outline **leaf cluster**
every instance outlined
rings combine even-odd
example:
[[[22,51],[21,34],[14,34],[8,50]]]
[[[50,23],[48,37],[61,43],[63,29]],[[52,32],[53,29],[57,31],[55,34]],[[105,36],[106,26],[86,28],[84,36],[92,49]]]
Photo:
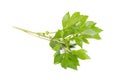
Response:
[[[87,55],[87,51],[84,49],[83,48],[83,43],[89,44],[88,38],[89,40],[89,38],[94,39],[99,39],[97,40],[101,39],[100,35],[98,34],[103,30],[97,27],[95,22],[91,21],[87,21],[88,17],[87,15],[81,15],[80,12],[76,12],[71,15],[70,15],[68,11],[63,17],[62,22],[62,27],[63,25],[62,29],[58,30],[55,34],[50,41],[50,47],[55,51],[54,58],[54,64],[61,64],[62,67],[66,69],[69,68],[71,68],[77,70],[77,66],[81,65],[80,64],[79,59],[84,60],[89,59],[91,58]],[[78,47],[79,45],[79,49],[77,50],[75,49],[77,45]]]
[[[86,60],[91,58],[87,55],[87,51],[83,48],[83,43],[89,44],[89,40],[87,39],[97,39],[97,40],[101,39],[100,35],[98,34],[103,30],[97,27],[95,22],[91,21],[87,21],[88,17],[87,15],[83,15],[79,13],[81,12],[76,12],[71,15],[70,15],[68,11],[63,17],[62,22],[62,29],[60,29],[56,32],[52,32],[47,31],[44,33],[39,32],[35,32],[20,28],[16,27],[13,27],[17,29],[18,29],[27,33],[43,39],[51,41],[50,42],[49,44],[51,48],[55,51],[54,58],[54,64],[60,64],[63,68],[68,69],[66,68],[71,68],[77,70],[77,67],[81,65],[80,64],[79,60]],[[54,33],[54,36],[49,35],[52,34]],[[76,50],[76,47],[78,47],[80,48]]]

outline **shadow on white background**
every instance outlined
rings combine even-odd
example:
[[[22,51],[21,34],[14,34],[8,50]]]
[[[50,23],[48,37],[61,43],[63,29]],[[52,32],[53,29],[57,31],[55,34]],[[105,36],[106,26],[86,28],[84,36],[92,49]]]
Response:
[[[103,0],[1,0],[0,3],[0,80],[110,80],[120,80],[119,73],[120,75],[120,57],[119,59],[120,53],[119,47],[120,43],[120,26],[119,21],[120,17],[119,2],[118,0],[111,0],[107,1]],[[85,14],[90,16],[89,19],[90,20],[96,21],[98,26],[104,30],[101,34],[102,40],[98,41],[99,40],[90,40],[91,44],[89,45],[85,45],[84,48],[89,51],[88,52],[91,58],[91,60],[85,61],[80,61],[82,66],[78,67],[78,71],[76,71],[69,69],[66,70],[60,67],[60,65],[54,65],[53,62],[53,58],[54,52],[49,46],[49,42],[32,36],[17,30],[13,29],[12,26],[16,26],[34,31],[44,31],[48,30],[51,31],[55,31],[58,29],[62,28],[61,21],[64,14],[69,11],[70,11],[71,14],[76,11],[80,11],[82,13],[80,14]]]

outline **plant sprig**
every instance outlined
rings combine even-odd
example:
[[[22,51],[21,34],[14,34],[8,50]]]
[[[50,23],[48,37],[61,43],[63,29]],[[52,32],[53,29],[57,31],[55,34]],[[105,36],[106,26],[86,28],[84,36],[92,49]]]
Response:
[[[76,12],[74,13],[70,16],[69,12],[68,12],[63,16],[62,23],[63,28],[59,30],[56,32],[49,32],[47,31],[43,33],[39,32],[34,32],[27,30],[21,28],[15,27],[14,28],[21,30],[27,33],[43,39],[50,41],[49,45],[50,45],[51,48],[55,51],[54,58],[54,64],[61,64],[62,67],[66,69],[69,68],[71,68],[77,70],[77,66],[81,65],[80,64],[79,59],[83,60],[90,59],[90,57],[86,54],[87,52],[83,47],[83,43],[89,44],[88,38],[89,40],[89,38],[93,39],[97,39],[97,40],[101,39],[100,35],[98,34],[103,30],[97,27],[95,22],[91,21],[87,21],[88,16],[86,15],[81,15],[80,12]],[[75,49],[77,45],[78,47],[79,45],[79,49],[77,50]],[[51,34],[54,34],[54,36],[51,36]]]

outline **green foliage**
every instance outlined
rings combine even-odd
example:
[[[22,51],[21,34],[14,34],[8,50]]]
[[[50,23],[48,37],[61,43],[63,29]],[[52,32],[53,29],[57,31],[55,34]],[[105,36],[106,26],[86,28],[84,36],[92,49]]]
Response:
[[[86,50],[82,49],[78,50],[73,50],[71,51],[73,55],[74,55],[83,60],[90,59],[90,57],[86,54]]]
[[[89,38],[94,39],[99,39],[97,40],[101,39],[100,35],[98,34],[103,30],[97,27],[95,22],[91,21],[87,21],[88,16],[86,15],[81,15],[80,12],[76,12],[74,13],[70,16],[69,12],[67,12],[63,17],[62,22],[62,26],[63,26],[61,30],[59,30],[56,32],[55,32],[54,36],[50,36],[50,34],[53,34],[53,32],[49,32],[47,31],[44,33],[38,32],[34,32],[23,29],[16,27],[14,28],[21,30],[25,32],[33,35],[37,37],[45,39],[50,41],[49,45],[50,45],[51,48],[55,51],[54,58],[54,64],[60,64],[64,69],[71,68],[77,70],[77,68],[80,64],[79,60],[84,60],[89,59],[91,58],[87,55],[87,51],[83,49],[83,43],[89,44],[88,38],[89,40]],[[78,50],[74,49],[76,48],[77,45],[79,48]]]
[[[57,31],[55,35],[51,40],[50,43],[50,47],[51,45],[52,49],[56,51],[55,55],[54,56],[54,64],[61,64],[62,67],[66,69],[67,68],[71,68],[77,70],[77,66],[79,66],[79,62],[78,59],[84,60],[89,59],[91,58],[87,55],[87,51],[83,49],[83,43],[85,43],[89,44],[88,38],[89,40],[89,38],[96,39],[101,39],[99,35],[99,33],[103,30],[99,28],[97,26],[96,28],[96,23],[92,21],[87,21],[88,16],[84,15],[82,15],[78,12],[73,13],[70,17],[70,15],[68,11],[64,16],[62,20],[63,29]],[[78,45],[79,47],[80,45],[80,49],[78,50],[73,50],[73,48],[76,48],[74,47]]]

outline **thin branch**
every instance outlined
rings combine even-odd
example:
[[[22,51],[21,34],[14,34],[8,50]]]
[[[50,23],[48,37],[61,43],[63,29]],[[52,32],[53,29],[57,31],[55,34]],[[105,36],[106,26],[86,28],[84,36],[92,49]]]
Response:
[[[45,33],[38,32],[34,32],[24,29],[17,27],[13,26],[13,28],[17,29],[29,34],[39,38],[44,39],[50,41],[52,37],[48,35],[45,35]]]

